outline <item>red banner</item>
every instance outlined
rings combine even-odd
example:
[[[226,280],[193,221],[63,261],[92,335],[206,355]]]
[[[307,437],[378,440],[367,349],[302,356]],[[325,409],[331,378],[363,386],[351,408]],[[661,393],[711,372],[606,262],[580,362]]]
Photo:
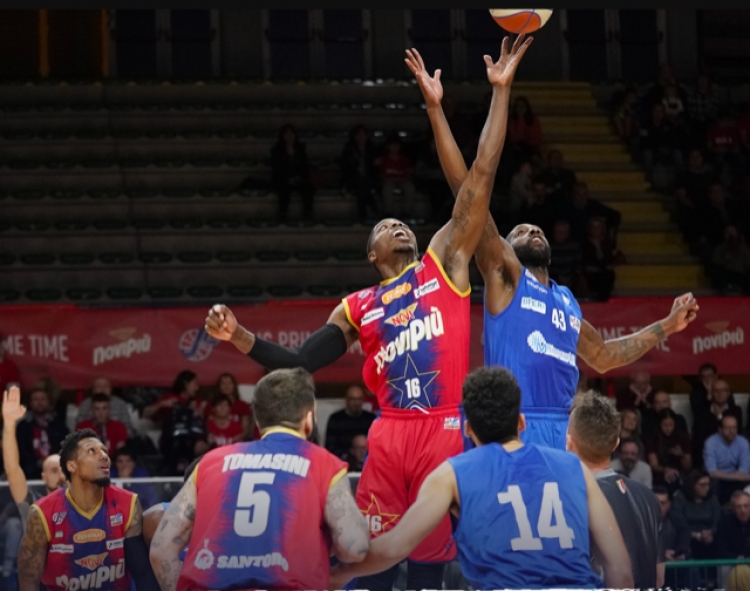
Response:
[[[72,306],[1,306],[0,311],[0,331],[3,336],[6,354],[20,369],[24,386],[28,386],[40,377],[51,376],[65,388],[86,388],[96,375],[107,375],[115,385],[169,386],[180,371],[189,369],[197,373],[202,383],[209,383],[226,371],[233,373],[240,383],[255,383],[265,373],[261,367],[238,352],[231,344],[215,341],[202,330],[208,307],[140,309],[132,308],[85,309]],[[745,342],[744,333],[750,331],[750,299],[708,298],[700,300],[698,318],[683,332],[672,336],[642,358],[636,365],[654,375],[694,374],[701,362],[712,361],[722,374],[750,374],[750,346]],[[336,301],[292,301],[252,306],[236,306],[232,308],[240,323],[260,336],[288,346],[298,346],[308,335],[326,322]],[[625,336],[667,315],[673,300],[665,298],[613,299],[605,304],[582,304],[584,318],[596,327],[605,340]],[[318,382],[346,382],[359,380],[364,356],[356,343],[345,356],[333,365],[316,372],[315,377]],[[472,368],[482,365],[482,306],[472,305]],[[634,371],[633,366],[611,371],[608,375],[621,376]],[[590,376],[598,375],[581,361],[580,368]]]

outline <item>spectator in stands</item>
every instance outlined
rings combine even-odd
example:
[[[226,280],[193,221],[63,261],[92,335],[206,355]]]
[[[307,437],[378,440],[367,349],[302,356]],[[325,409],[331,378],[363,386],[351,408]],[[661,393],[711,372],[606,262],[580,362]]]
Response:
[[[704,464],[713,482],[720,504],[724,504],[735,491],[744,488],[750,480],[750,445],[745,437],[738,434],[738,426],[737,419],[731,415],[723,415],[718,432],[707,438],[704,447]]]
[[[750,241],[750,174],[747,174],[742,180],[740,184],[740,197],[737,203],[737,208],[739,213],[739,217],[737,221],[738,226],[742,234],[746,241]],[[748,162],[750,165],[750,154],[748,157]]]
[[[113,394],[110,380],[104,376],[97,376],[92,382],[90,390],[90,396],[82,401],[79,406],[76,422],[79,423],[89,420],[93,417],[92,401],[94,396],[101,393],[107,395],[110,399],[110,414],[111,418],[125,425],[129,437],[135,434],[128,403],[118,396]]]
[[[585,182],[577,182],[574,186],[571,200],[564,210],[563,215],[570,223],[573,239],[581,243],[586,241],[588,224],[592,218],[600,217],[605,220],[607,233],[610,240],[616,246],[617,232],[621,223],[621,214],[616,210],[604,204],[600,201],[590,197],[588,186]]]
[[[221,394],[229,397],[231,404],[231,411],[230,416],[233,421],[237,421],[242,425],[244,436],[244,440],[248,441],[254,439],[256,435],[259,437],[259,433],[253,419],[252,410],[249,404],[241,399],[237,382],[232,373],[223,373],[219,377],[215,386],[215,394]],[[213,414],[213,408],[210,401],[206,406],[204,411],[204,415],[207,419]]]
[[[667,392],[660,390],[652,393],[652,401],[650,407],[644,410],[642,414],[643,433],[652,434],[658,430],[657,417],[660,412],[665,409],[671,409],[671,398]],[[674,413],[673,417],[675,421],[675,431],[679,433],[690,434],[685,417],[678,413]]]
[[[597,301],[603,302],[610,298],[615,283],[615,272],[614,267],[617,253],[613,243],[607,235],[605,222],[603,218],[595,217],[589,220],[587,239],[583,245],[584,275],[589,292],[589,297]]]
[[[657,82],[649,88],[644,97],[644,101],[649,107],[657,103],[661,104],[662,100],[666,94],[668,86],[676,86],[680,97],[684,102],[686,99],[686,94],[683,89],[679,86],[670,65],[666,63],[660,65]]]
[[[536,177],[532,183],[532,191],[525,202],[522,205],[519,212],[519,218],[521,223],[531,224],[539,226],[545,233],[549,233],[553,222],[557,216],[557,208],[548,197],[548,186],[542,177]]]
[[[676,129],[681,130],[685,124],[685,106],[676,85],[671,83],[665,89],[662,101],[667,119],[674,125]]]
[[[65,423],[65,418],[54,412],[49,395],[46,391],[37,388],[31,391],[28,407],[28,411],[22,420],[18,422],[16,429],[16,436],[19,448],[20,464],[28,480],[40,479],[43,462],[50,455],[58,451],[62,441],[68,434],[68,429]]]
[[[642,441],[640,425],[639,426],[640,417],[639,413],[635,410],[631,408],[626,408],[621,410],[620,414],[621,418],[621,423],[620,440],[632,439],[635,440],[641,450],[645,449]]]
[[[708,126],[714,123],[717,119],[719,102],[711,77],[706,73],[701,73],[697,79],[696,88],[691,90],[688,95],[687,110],[688,121],[692,132],[693,141],[697,140],[702,144],[705,137]]]
[[[475,134],[470,117],[466,117],[461,108],[461,104],[457,101],[451,95],[446,93],[442,100],[443,113],[449,125],[457,145],[465,158],[474,158],[478,144],[479,136]],[[486,103],[485,119],[489,111],[489,107],[491,102],[491,92],[490,94],[490,101]],[[479,129],[480,135],[483,125]]]
[[[576,295],[585,291],[582,285],[583,257],[581,246],[571,238],[570,225],[566,220],[557,220],[554,224],[550,242],[551,254],[551,263],[549,267],[549,276],[559,284],[568,287]]]
[[[20,386],[20,374],[17,366],[6,354],[5,348],[4,335],[0,333],[0,391],[4,391],[9,388],[9,384],[14,383]]]
[[[685,186],[680,185],[675,188],[674,196],[675,198],[675,220],[685,240],[688,244],[693,252],[696,252],[699,239],[699,228],[701,224],[701,215],[697,203],[689,196],[691,195]]]
[[[368,207],[373,216],[377,218],[381,216],[379,179],[375,169],[376,148],[370,137],[368,129],[363,125],[358,125],[350,129],[349,138],[342,150],[339,163],[342,175],[342,180],[344,188],[357,198],[357,212],[358,220],[362,222],[367,221]]]
[[[80,430],[88,428],[97,432],[100,440],[107,446],[110,456],[114,455],[115,451],[125,445],[128,439],[128,434],[127,429],[124,424],[111,418],[110,413],[111,397],[103,393],[98,393],[91,398],[93,411],[93,418],[77,423],[76,430]]]
[[[716,379],[711,386],[709,411],[694,415],[692,436],[693,444],[693,457],[702,464],[704,444],[707,438],[717,432],[721,421],[725,414],[734,416],[741,429],[742,421],[742,410],[735,402],[728,383],[721,379]]]
[[[663,104],[659,102],[651,106],[651,115],[647,123],[641,129],[641,148],[643,163],[647,180],[652,184],[654,179],[654,169],[657,164],[672,166],[680,173],[683,165],[683,158],[680,149],[680,133],[667,118]]]
[[[647,411],[651,405],[651,400],[654,390],[650,382],[650,377],[649,373],[643,370],[635,370],[631,375],[630,380],[627,386],[616,390],[616,406],[618,410],[629,408],[635,409],[639,411],[643,420]]]
[[[726,108],[719,112],[718,121],[709,127],[707,133],[707,148],[713,165],[722,183],[728,186],[732,186],[732,179],[741,172],[743,163],[740,154],[740,137],[735,122]]]
[[[33,385],[33,389],[39,389],[44,390],[48,394],[52,411],[63,421],[67,423],[67,408],[68,404],[62,395],[62,389],[59,383],[50,376],[46,376],[37,380]]]
[[[689,475],[682,489],[675,494],[670,513],[678,529],[690,532],[691,559],[709,559],[714,557],[716,528],[721,517],[721,507],[716,497],[711,491],[709,475],[705,471],[699,470],[692,470]]]
[[[533,169],[530,161],[524,160],[520,162],[517,170],[511,179],[510,194],[510,203],[509,207],[510,213],[510,222],[512,226],[522,223],[521,215],[521,211],[525,203],[532,201],[533,191]]]
[[[634,88],[629,88],[624,95],[623,100],[614,117],[613,121],[619,137],[626,143],[632,155],[637,153],[641,122],[643,120],[642,105],[639,96]]]
[[[564,162],[562,152],[556,149],[549,151],[547,158],[547,166],[540,174],[545,181],[548,187],[548,197],[555,204],[561,205],[570,201],[572,197],[573,189],[577,181],[574,171],[564,166]]]
[[[514,102],[508,120],[506,144],[514,155],[514,163],[524,160],[531,159],[534,155],[538,155],[540,151],[543,137],[541,124],[534,114],[528,98],[524,96],[518,96]]]
[[[112,478],[132,479],[133,478],[147,478],[151,476],[148,471],[138,465],[136,454],[129,448],[126,446],[119,448],[111,457],[112,461],[111,465],[110,476]],[[160,502],[159,497],[154,489],[152,484],[147,482],[129,483],[120,483],[119,485],[138,495],[142,506],[150,507]]]
[[[241,441],[243,438],[243,429],[241,423],[232,417],[232,402],[230,398],[223,394],[217,394],[212,401],[212,413],[207,422],[208,439],[208,444],[213,447],[218,447]]]
[[[724,240],[714,248],[710,265],[710,272],[714,288],[721,290],[724,295],[743,293],[746,295],[750,294],[750,249],[735,225],[729,224],[724,229]]]
[[[616,457],[611,463],[611,468],[617,472],[633,480],[641,483],[651,489],[653,485],[653,476],[651,468],[649,464],[640,460],[641,451],[637,442],[633,439],[625,439],[621,440],[616,452]]]
[[[716,531],[716,557],[733,559],[744,558],[750,556],[750,496],[746,491],[739,490],[732,493],[730,501],[731,513],[724,515],[718,523]]]
[[[413,219],[414,209],[415,188],[412,180],[414,171],[411,161],[404,152],[402,142],[397,134],[392,134],[385,144],[383,153],[375,162],[382,185],[382,196],[385,210],[384,214],[387,218],[392,216],[403,219]]]
[[[667,561],[679,560],[683,560],[689,552],[690,542],[690,531],[679,529],[672,516],[671,507],[671,499],[667,488],[663,486],[656,486],[652,489],[660,502],[662,521],[662,543]]]
[[[353,440],[356,435],[367,435],[370,427],[377,415],[363,410],[362,406],[365,396],[363,388],[358,385],[351,385],[347,390],[345,398],[346,404],[345,408],[330,415],[327,425],[325,443],[325,447],[332,453],[343,459],[349,451]]]
[[[206,426],[203,415],[205,406],[196,396],[200,386],[195,373],[185,370],[176,377],[170,392],[161,397],[157,402],[144,408],[143,414],[144,418],[150,418],[162,424],[162,430],[159,447],[165,459],[165,467],[172,476],[182,474],[189,463],[195,458],[208,450]]]
[[[694,209],[698,210],[698,216],[702,209],[708,205],[708,197],[709,189],[715,178],[715,173],[713,169],[706,161],[703,152],[697,148],[692,148],[687,155],[687,167],[677,177],[677,186],[685,188],[687,199]]]
[[[652,469],[654,484],[664,485],[672,492],[679,488],[683,475],[688,473],[692,466],[690,442],[688,435],[675,430],[674,412],[670,409],[663,409],[658,416],[658,431],[646,439],[646,450],[649,463]]]
[[[737,130],[740,142],[740,148],[747,164],[750,157],[750,101],[749,99],[744,111],[740,116],[737,125]]]
[[[710,392],[717,377],[717,369],[715,365],[711,363],[703,363],[699,368],[697,375],[686,375],[682,376],[691,386],[689,397],[692,415],[695,423],[695,417],[703,414],[709,412],[711,400]]]
[[[699,253],[705,261],[709,262],[716,246],[720,244],[724,238],[724,232],[727,225],[734,223],[739,213],[736,204],[726,199],[725,192],[723,185],[717,182],[712,184],[709,190],[709,202],[707,206],[701,213],[701,222],[699,228]]]
[[[303,206],[303,218],[310,222],[313,218],[313,204],[315,188],[311,180],[310,168],[305,144],[300,141],[296,130],[291,124],[286,124],[280,129],[277,141],[271,149],[271,181],[272,187],[279,200],[279,219],[281,223],[286,223],[292,191],[300,194]]]
[[[442,225],[450,219],[454,198],[441,167],[437,152],[434,136],[430,135],[426,152],[418,160],[415,168],[414,179],[415,188],[429,199],[432,211],[432,222]]]
[[[349,465],[349,472],[362,472],[364,461],[367,451],[367,439],[366,435],[358,434],[352,440],[346,459]]]

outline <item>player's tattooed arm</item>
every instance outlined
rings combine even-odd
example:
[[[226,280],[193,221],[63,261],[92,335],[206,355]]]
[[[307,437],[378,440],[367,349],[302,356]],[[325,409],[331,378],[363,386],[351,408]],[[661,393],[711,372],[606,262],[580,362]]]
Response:
[[[40,586],[46,563],[48,547],[48,539],[40,513],[33,506],[29,513],[25,532],[18,552],[18,578],[20,591],[39,591]]]
[[[487,217],[492,190],[506,134],[510,87],[518,65],[532,39],[524,40],[524,35],[519,35],[511,49],[508,37],[503,40],[500,58],[495,62],[488,56],[484,57],[488,78],[493,88],[489,113],[480,137],[477,155],[468,173],[459,188],[451,219],[433,238],[430,245],[442,262],[446,272],[459,290],[469,289],[469,262],[481,240]]]
[[[357,506],[353,497],[348,478],[344,476],[329,488],[325,506],[325,520],[332,535],[334,555],[343,562],[349,563],[361,561],[365,556],[369,548],[369,532],[366,520]]]
[[[669,316],[634,333],[620,338],[604,341],[594,327],[584,320],[581,329],[577,353],[587,364],[600,373],[629,364],[638,359],[670,335],[683,330],[696,318],[699,307],[691,292],[675,299]]]
[[[407,50],[406,64],[415,76],[425,99],[428,115],[434,136],[439,159],[443,172],[454,197],[458,197],[459,191],[469,172],[464,157],[456,142],[442,108],[443,89],[440,81],[441,71],[437,69],[433,77],[428,74],[423,59],[416,49]],[[487,215],[487,219],[482,235],[475,252],[476,262],[488,290],[503,289],[506,282],[514,288],[521,273],[521,266],[511,246],[500,236],[496,225],[491,215]],[[507,115],[502,115],[502,119],[507,121]],[[489,300],[496,299],[490,294]]]
[[[143,529],[143,510],[140,498],[136,497],[136,499],[130,524],[125,534],[126,538],[142,535]]]
[[[179,555],[189,542],[192,532],[196,513],[197,491],[193,479],[189,478],[167,509],[152,540],[150,551],[150,561],[153,569],[162,591],[175,591],[182,566]]]

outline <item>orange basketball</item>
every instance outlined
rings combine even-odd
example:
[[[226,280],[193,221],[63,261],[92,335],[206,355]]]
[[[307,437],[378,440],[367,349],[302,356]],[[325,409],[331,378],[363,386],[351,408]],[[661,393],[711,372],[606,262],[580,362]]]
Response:
[[[490,13],[497,24],[508,32],[516,34],[525,33],[532,33],[544,26],[549,19],[552,13],[552,9],[490,9]]]

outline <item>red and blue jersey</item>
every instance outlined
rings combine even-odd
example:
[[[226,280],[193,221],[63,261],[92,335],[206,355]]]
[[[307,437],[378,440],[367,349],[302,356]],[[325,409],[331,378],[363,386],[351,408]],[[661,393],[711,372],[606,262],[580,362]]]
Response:
[[[131,578],[126,569],[124,544],[125,534],[130,525],[138,495],[114,485],[103,487],[102,503],[88,514],[75,505],[67,488],[60,488],[31,505],[41,516],[48,542],[48,552],[45,570],[41,581],[48,591],[72,591],[101,589],[105,591],[128,591]]]
[[[177,585],[177,591],[276,589],[327,589],[329,582],[329,561],[332,541],[323,517],[329,487],[347,474],[347,464],[324,449],[303,439],[299,433],[278,427],[270,430],[259,440],[228,445],[210,451],[201,460],[192,477],[197,489],[196,513],[189,546]]]
[[[415,261],[398,276],[373,287],[349,295],[343,301],[349,322],[358,330],[361,347],[367,357],[363,369],[363,378],[366,385],[377,397],[382,409],[426,409],[449,405],[458,405],[462,399],[462,385],[469,368],[470,310],[469,289],[463,292],[457,289],[448,277],[433,249],[429,248],[421,261]]]

